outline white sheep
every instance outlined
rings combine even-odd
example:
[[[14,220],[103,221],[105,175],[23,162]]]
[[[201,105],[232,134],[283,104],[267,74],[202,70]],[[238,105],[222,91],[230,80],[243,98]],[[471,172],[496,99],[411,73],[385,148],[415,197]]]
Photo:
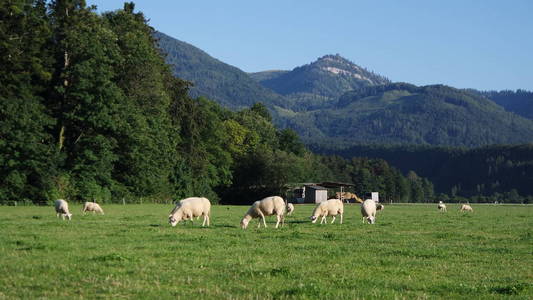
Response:
[[[287,206],[287,215],[291,215],[294,210],[294,205],[292,203],[288,203]]]
[[[195,217],[203,216],[203,221],[202,226],[209,226],[210,218],[210,211],[211,205],[210,201],[206,198],[200,197],[190,197],[180,201],[171,212],[169,216],[169,222],[173,227],[177,225],[181,220],[191,220]]]
[[[366,199],[361,205],[361,212],[363,220],[363,224],[366,220],[369,224],[374,224],[375,222],[376,213],[377,209],[376,203],[375,201],[371,199]]]
[[[85,214],[85,212],[90,211],[92,211],[94,215],[94,213],[99,213],[103,215],[104,213],[103,209],[100,206],[100,205],[95,202],[85,202],[83,208],[82,212]]]
[[[283,227],[285,209],[286,209],[284,200],[278,196],[271,196],[265,198],[261,200],[255,201],[243,217],[240,223],[242,229],[246,229],[249,223],[252,218],[261,218],[265,228],[267,227],[265,217],[266,216],[276,215],[277,220],[275,228],[278,228],[280,221]],[[260,227],[262,221],[259,221],[258,228]]]
[[[441,201],[439,201],[438,208],[440,211],[445,212],[447,211],[446,205]]]
[[[311,217],[312,223],[316,223],[317,219],[321,216],[321,220],[320,224],[327,223],[326,216],[333,216],[331,223],[335,223],[334,222],[338,213],[340,216],[340,225],[343,221],[343,202],[339,199],[329,199],[320,203],[316,206]]]
[[[473,212],[473,208],[469,205],[467,204],[463,204],[460,209],[460,211],[468,211]]]
[[[61,199],[59,199],[55,201],[55,207],[56,215],[58,218],[61,214],[61,216],[64,221],[65,217],[65,216],[69,219],[67,220],[71,220],[72,215],[69,211],[68,204],[65,200]]]

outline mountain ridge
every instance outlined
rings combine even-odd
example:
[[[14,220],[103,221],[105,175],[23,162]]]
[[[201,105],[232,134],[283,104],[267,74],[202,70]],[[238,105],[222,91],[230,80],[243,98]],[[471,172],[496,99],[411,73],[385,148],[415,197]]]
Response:
[[[281,96],[268,89],[263,87],[250,77],[243,71],[236,67],[232,66],[212,57],[204,51],[192,45],[169,36],[161,32],[156,32],[154,35],[157,41],[159,47],[165,55],[165,61],[172,66],[173,75],[193,83],[190,92],[192,97],[206,96],[226,107],[235,110],[249,107],[257,102],[263,102],[284,107],[287,101]]]
[[[312,94],[329,98],[335,98],[347,91],[371,85],[378,85],[390,83],[390,80],[383,76],[374,73],[352,62],[338,54],[334,55],[329,54],[320,57],[315,61],[305,65],[296,67],[289,72],[279,73],[275,77],[259,81],[263,86],[285,96],[304,94]]]
[[[261,101],[270,111],[276,125],[281,128],[290,128],[296,131],[306,143],[332,143],[403,144],[470,147],[508,143],[525,143],[533,141],[533,121],[507,111],[483,94],[442,85],[418,86],[406,83],[393,83],[387,78],[370,71],[338,55],[325,55],[310,63],[290,70],[272,70],[250,74],[213,58],[198,48],[158,32],[159,45],[167,54],[167,63],[173,65],[174,74],[195,84],[191,91],[192,96],[205,96],[228,108],[235,110],[249,107]],[[265,82],[283,84],[270,87]]]

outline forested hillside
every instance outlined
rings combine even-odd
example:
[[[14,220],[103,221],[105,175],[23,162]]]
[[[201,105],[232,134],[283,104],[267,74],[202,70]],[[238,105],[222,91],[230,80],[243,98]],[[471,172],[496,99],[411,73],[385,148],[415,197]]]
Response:
[[[471,201],[488,202],[509,202],[524,201],[533,202],[533,171],[533,144],[526,144],[522,145],[495,145],[472,149],[460,148],[416,146],[357,145],[353,146],[341,145],[314,145],[310,148],[317,153],[332,155],[336,154],[346,158],[355,157],[364,157],[384,159],[393,166],[400,169],[404,174],[411,172],[429,179],[435,186],[435,192],[447,195],[438,196],[443,199],[448,199],[448,196],[457,196],[470,197]]]
[[[326,55],[309,64],[303,66],[297,67],[290,71],[271,71],[254,73],[250,75],[264,86],[282,95],[291,100],[290,108],[294,111],[304,111],[326,107],[330,105],[332,101],[336,99],[347,91],[355,90],[363,87],[386,84],[390,82],[388,79],[359,66],[337,54],[338,55]]]
[[[274,105],[285,106],[287,102],[283,97],[263,87],[255,81],[246,73],[237,68],[224,63],[210,56],[203,51],[191,45],[168,36],[160,32],[155,32],[154,37],[158,40],[158,45],[165,54],[166,62],[172,66],[172,72],[176,76],[192,83],[190,90],[192,97],[205,96],[214,100],[223,106],[232,109],[240,109],[248,107],[257,102],[267,103],[270,107]]]
[[[493,144],[522,143],[533,141],[533,121],[508,112],[488,99],[466,91],[440,85],[418,87],[410,84],[396,83],[382,86],[372,86],[348,92],[328,108],[295,113],[280,111],[281,116],[286,116],[284,125],[297,131],[306,142],[333,143],[343,142],[365,144],[407,144],[474,147]]]
[[[309,64],[298,67],[289,72],[283,73],[278,73],[270,78],[260,80],[261,84],[283,95],[310,94],[331,98],[338,97],[347,91],[369,86],[385,84],[391,82],[386,78],[369,71],[351,62],[337,54],[338,55],[326,55]]]
[[[43,203],[60,198],[76,201],[95,200],[101,202],[142,200],[156,202],[175,200],[187,196],[208,196],[213,202],[236,203],[250,203],[265,195],[284,194],[288,183],[322,181],[342,181],[355,183],[357,194],[378,190],[388,199],[407,201],[427,201],[433,198],[432,184],[425,178],[408,178],[382,160],[358,158],[348,159],[315,155],[306,150],[294,130],[277,130],[265,105],[257,103],[233,112],[204,97],[193,98],[189,94],[189,83],[175,77],[158,49],[154,31],[141,12],[134,12],[134,3],[125,3],[124,8],[99,15],[83,1],[75,0],[42,1],[8,0],[0,5],[0,118],[0,204],[16,201]],[[250,104],[261,99],[254,98],[247,102],[235,103],[234,108]]]
[[[291,71],[281,70],[272,70],[268,71],[264,71],[260,72],[248,73],[249,76],[256,81],[259,82],[276,78],[286,73],[290,72]]]
[[[499,105],[503,107],[508,111],[513,112],[519,115],[529,119],[533,119],[533,92],[522,90],[510,91],[512,90],[506,90],[502,91],[495,91],[477,92],[480,94],[492,100]]]

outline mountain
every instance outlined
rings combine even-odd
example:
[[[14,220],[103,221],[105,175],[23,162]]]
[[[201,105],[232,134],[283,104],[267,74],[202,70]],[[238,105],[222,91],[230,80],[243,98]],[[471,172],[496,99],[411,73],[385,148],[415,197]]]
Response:
[[[259,82],[276,78],[286,73],[290,72],[291,71],[281,70],[271,70],[267,71],[264,71],[252,73],[248,73],[249,76],[256,81]]]
[[[347,91],[358,89],[364,87],[391,83],[388,79],[367,70],[353,63],[337,54],[338,55],[326,55],[309,64],[295,68],[289,72],[276,72],[269,78],[267,76],[259,80],[262,85],[280,94],[296,98],[308,95],[315,98],[320,97],[331,99],[337,98]],[[259,78],[256,73],[255,78]]]
[[[533,121],[521,117],[507,111],[486,98],[467,91],[441,85],[424,86],[420,87],[403,83],[395,83],[381,86],[371,86],[346,93],[328,108],[295,113],[279,112],[288,120],[285,126],[292,128],[299,133],[306,142],[377,144],[405,144],[473,147],[492,144],[510,144],[533,142]]]
[[[221,105],[231,109],[241,109],[252,105],[257,102],[262,102],[271,106],[277,105],[282,107],[287,105],[285,98],[262,86],[254,80],[245,72],[235,67],[222,62],[212,57],[203,51],[189,44],[173,38],[160,32],[156,32],[155,37],[161,50],[166,54],[166,62],[172,66],[172,70],[175,76],[186,80],[192,82],[191,96],[205,96],[220,103]]]
[[[198,48],[160,33],[156,33],[160,48],[167,54],[166,61],[171,64],[175,75],[193,83],[191,94],[195,96],[205,96],[216,101],[226,107],[234,110],[249,107],[257,102],[262,102],[271,112],[275,123],[279,128],[293,128],[306,143],[369,144],[456,146],[473,147],[494,144],[506,144],[525,143],[533,141],[533,121],[517,115],[526,110],[518,106],[524,93],[518,92],[512,95],[461,90],[441,85],[419,87],[403,83],[392,83],[386,78],[369,71],[337,55],[326,55],[309,64],[288,71],[276,70],[249,74],[213,58]],[[493,101],[515,108],[517,114],[507,112]],[[516,100],[499,101],[503,98]]]
[[[510,90],[498,91],[491,91],[477,92],[480,94],[490,99],[507,110],[529,119],[533,119],[533,92],[519,89],[515,91]]]

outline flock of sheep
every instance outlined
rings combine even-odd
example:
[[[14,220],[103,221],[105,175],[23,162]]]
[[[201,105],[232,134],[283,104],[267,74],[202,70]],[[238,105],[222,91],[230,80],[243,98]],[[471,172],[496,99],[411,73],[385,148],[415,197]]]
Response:
[[[267,225],[264,217],[276,215],[276,222],[275,228],[279,228],[280,222],[283,226],[285,215],[290,215],[294,210],[294,205],[290,203],[286,205],[284,199],[278,196],[271,196],[254,202],[243,217],[240,223],[242,229],[246,229],[251,219],[260,218],[258,225],[258,229],[263,224],[266,229]],[[172,227],[176,226],[180,221],[203,217],[203,221],[202,226],[209,226],[210,218],[211,203],[207,198],[201,197],[191,197],[179,201],[169,215],[169,222]],[[310,219],[313,224],[320,218],[320,224],[327,223],[326,217],[332,216],[331,224],[335,222],[337,215],[340,215],[340,225],[343,221],[344,205],[340,199],[330,199],[318,204],[315,208]],[[361,203],[361,213],[363,223],[375,224],[376,218],[377,211],[383,210],[384,206],[375,202],[374,200],[368,199]],[[67,201],[60,199],[55,202],[55,209],[57,217],[61,216],[63,220],[67,217],[70,221],[72,216],[69,210]],[[85,202],[83,208],[83,213],[90,211],[94,213],[104,214],[103,209],[96,202]],[[462,211],[473,211],[471,206],[467,204],[463,204],[460,209]],[[441,211],[446,212],[446,205],[440,200],[437,207]]]

